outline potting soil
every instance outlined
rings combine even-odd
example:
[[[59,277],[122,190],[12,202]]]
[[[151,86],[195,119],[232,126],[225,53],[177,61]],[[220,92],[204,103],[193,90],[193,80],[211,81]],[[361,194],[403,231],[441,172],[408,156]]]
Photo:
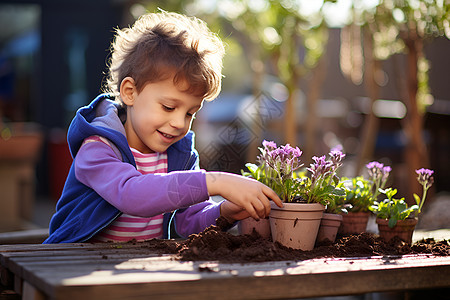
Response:
[[[232,263],[279,261],[289,260],[298,261],[316,258],[333,257],[359,257],[382,256],[396,256],[410,254],[429,254],[441,256],[450,256],[450,240],[435,241],[434,239],[425,239],[409,245],[399,238],[395,238],[388,242],[383,241],[379,236],[371,233],[366,233],[338,236],[335,243],[327,242],[317,245],[313,250],[305,251],[288,248],[276,242],[263,238],[256,232],[245,235],[234,235],[222,230],[230,227],[227,222],[219,218],[216,226],[210,226],[200,233],[191,235],[185,240],[151,240],[142,245],[160,253],[175,254],[175,259],[186,261],[216,261]]]

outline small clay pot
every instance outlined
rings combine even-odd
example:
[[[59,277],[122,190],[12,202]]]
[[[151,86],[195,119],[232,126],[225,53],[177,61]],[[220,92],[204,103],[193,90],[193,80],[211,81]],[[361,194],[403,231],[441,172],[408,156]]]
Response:
[[[251,234],[254,230],[262,237],[266,239],[270,239],[271,235],[269,218],[261,219],[257,221],[251,217],[239,221],[238,226],[238,230],[241,235],[247,234]]]
[[[343,217],[340,214],[324,213],[323,214],[317,237],[317,242],[323,242],[327,240],[331,242],[335,241],[338,230],[342,222]]]
[[[272,237],[273,241],[278,242],[287,247],[295,249],[300,249],[305,251],[314,249],[315,243],[321,220],[323,212],[325,208],[322,204],[316,203],[283,203],[284,207],[280,208],[275,204],[271,202],[271,211],[269,215]]]
[[[366,231],[366,229],[370,213],[371,212],[350,212],[347,214],[342,214],[343,219],[340,227],[338,232],[341,234],[358,234]]]
[[[376,223],[378,224],[379,234],[382,239],[388,242],[396,236],[400,238],[407,243],[410,244],[412,243],[412,236],[416,225],[419,219],[415,218],[410,218],[403,220],[399,220],[396,225],[392,229],[388,225],[389,219],[383,219],[377,218]]]

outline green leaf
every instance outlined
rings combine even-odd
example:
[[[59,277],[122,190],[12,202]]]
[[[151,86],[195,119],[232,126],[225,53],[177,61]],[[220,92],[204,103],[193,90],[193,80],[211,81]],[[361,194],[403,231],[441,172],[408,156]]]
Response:
[[[344,197],[342,196],[345,196],[345,191],[343,189],[339,188],[335,188],[332,193],[332,195]]]
[[[418,195],[414,193],[413,196],[418,206],[419,205],[420,205],[421,200],[419,196]]]
[[[258,168],[259,167],[255,164],[251,163],[246,163],[245,166],[252,172],[256,172]]]
[[[395,226],[397,223],[397,218],[393,217],[389,219],[388,226],[391,228],[395,227]]]
[[[334,187],[332,185],[328,185],[324,187],[322,191],[322,194],[332,194],[334,190]]]

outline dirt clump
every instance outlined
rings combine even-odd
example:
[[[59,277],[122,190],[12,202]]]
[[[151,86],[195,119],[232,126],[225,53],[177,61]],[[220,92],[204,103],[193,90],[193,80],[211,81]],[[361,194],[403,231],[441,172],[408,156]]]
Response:
[[[435,241],[434,239],[425,239],[409,245],[399,238],[395,238],[388,242],[384,242],[377,234],[366,233],[338,236],[335,243],[327,242],[319,244],[311,251],[304,251],[285,247],[277,242],[262,238],[257,232],[245,235],[234,235],[224,231],[219,222],[218,226],[210,226],[201,233],[191,235],[185,240],[152,240],[144,245],[160,253],[175,254],[176,259],[187,261],[216,261],[232,263],[279,261],[291,260],[298,261],[316,258],[333,257],[359,257],[382,256],[396,256],[410,254],[426,254],[444,256],[450,255],[450,240]]]

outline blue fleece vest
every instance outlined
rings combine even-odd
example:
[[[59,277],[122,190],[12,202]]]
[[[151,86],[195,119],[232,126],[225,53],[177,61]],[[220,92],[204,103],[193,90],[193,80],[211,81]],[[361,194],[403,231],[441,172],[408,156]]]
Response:
[[[57,204],[56,211],[50,222],[49,236],[43,243],[66,243],[83,242],[88,240],[120,216],[121,212],[101,197],[92,189],[78,181],[75,176],[74,164],[72,163],[62,194]],[[101,104],[111,108],[116,106],[107,95],[101,94],[88,105],[79,109],[68,130],[68,141],[71,154],[74,158],[85,138],[94,135],[105,137],[115,145],[120,153],[123,162],[131,164],[136,167],[136,165],[125,135],[110,126],[100,126],[90,123],[99,117],[96,108]],[[178,170],[188,170],[198,168],[198,154],[193,147],[194,133],[191,131],[182,139],[168,148],[168,172]],[[165,214],[163,224],[164,238],[177,237],[173,219],[175,212]],[[113,125],[119,126],[119,116]]]

